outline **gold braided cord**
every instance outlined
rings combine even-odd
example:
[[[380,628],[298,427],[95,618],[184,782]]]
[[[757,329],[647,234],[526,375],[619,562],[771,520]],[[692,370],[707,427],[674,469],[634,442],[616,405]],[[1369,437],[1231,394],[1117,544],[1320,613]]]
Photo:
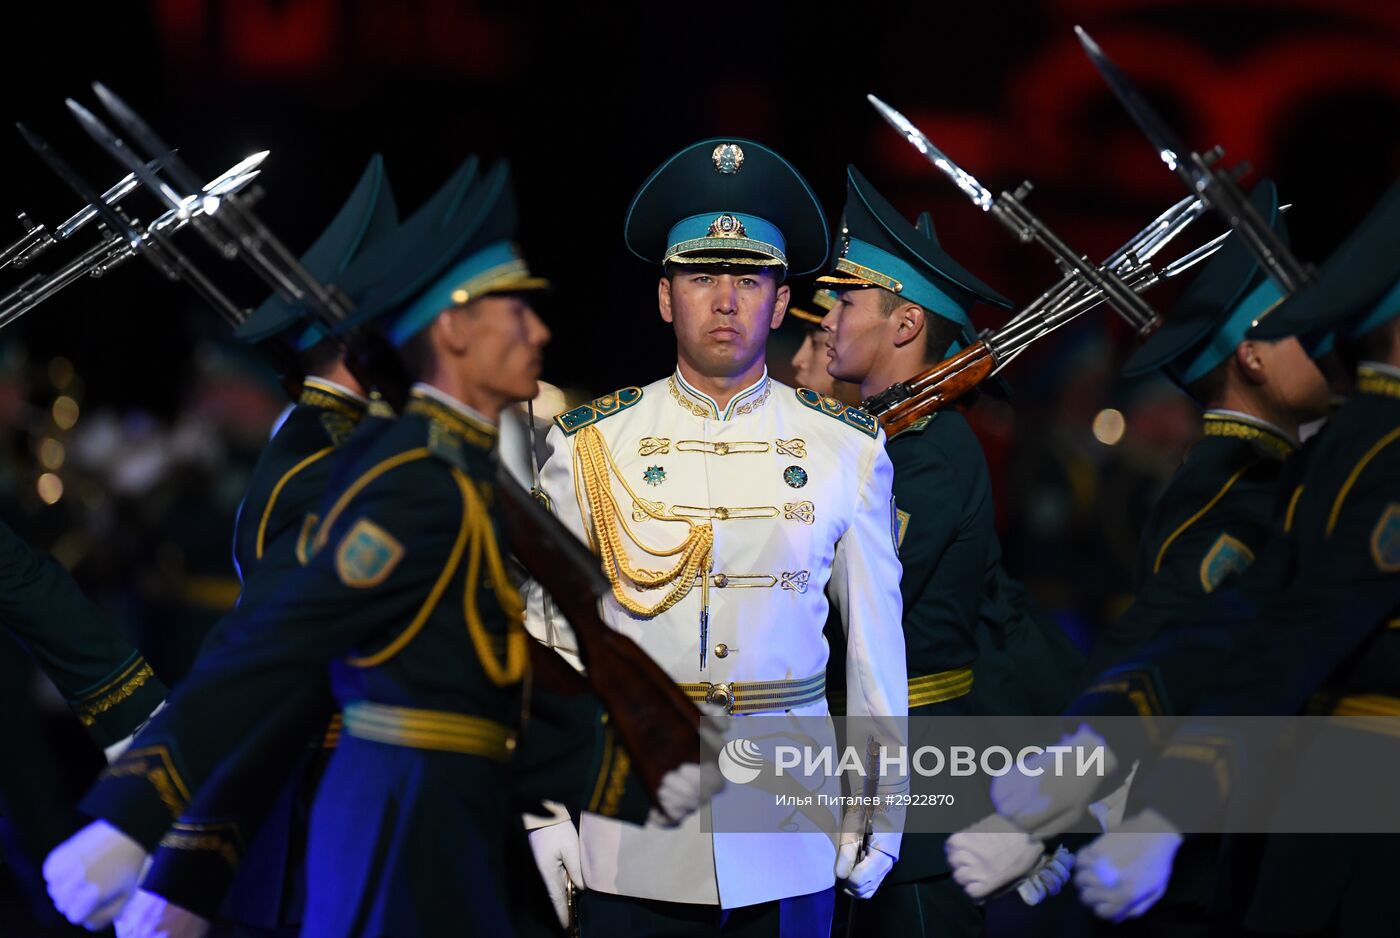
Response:
[[[702,524],[659,510],[636,494],[625,481],[597,428],[589,425],[577,433],[574,466],[574,480],[582,514],[591,520],[590,534],[616,599],[632,616],[652,618],[670,609],[686,597],[701,574],[702,606],[707,606],[708,578],[713,552],[713,528],[708,522]],[[654,520],[686,523],[690,529],[687,537],[674,547],[665,549],[651,547],[642,542],[628,524],[612,492],[612,475],[616,475],[633,504]],[[623,534],[650,557],[680,557],[670,570],[654,571],[639,569],[632,565],[623,542]],[[625,593],[623,578],[639,589],[652,589],[670,585],[668,592],[652,605],[643,604]]]
[[[471,531],[464,596],[464,611],[470,638],[488,678],[499,687],[519,682],[524,674],[528,657],[524,621],[524,601],[507,576],[493,528],[483,500],[466,474],[454,468],[453,473],[467,505]],[[505,663],[495,655],[477,605],[477,593],[483,549],[486,554],[491,587],[507,620]]]

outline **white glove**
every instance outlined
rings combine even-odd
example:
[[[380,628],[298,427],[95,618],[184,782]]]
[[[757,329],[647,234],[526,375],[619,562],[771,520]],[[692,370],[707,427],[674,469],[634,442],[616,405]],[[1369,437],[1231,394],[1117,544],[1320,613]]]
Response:
[[[1024,903],[1031,906],[1037,905],[1045,899],[1058,894],[1068,880],[1075,864],[1075,856],[1060,844],[1053,855],[1043,856],[1031,872],[1017,884],[1017,891]]]
[[[104,748],[104,757],[109,765],[115,762],[129,748],[136,737],[150,722],[150,721],[166,707],[166,701],[161,701],[151,712],[146,719],[133,730],[131,734],[115,742]]]
[[[952,877],[974,901],[984,900],[1008,884],[1027,874],[1042,855],[1043,845],[999,815],[994,814],[980,820],[966,829],[950,836],[945,844],[945,851],[952,869]]]
[[[1033,773],[1038,769],[1040,774],[1023,774],[1018,766],[991,782],[991,797],[997,812],[1034,837],[1044,839],[1059,834],[1073,826],[1085,810],[1102,781],[1100,775],[1089,773],[1082,776],[1075,773],[1079,760],[1075,752],[1062,754],[1062,773],[1056,773],[1056,754],[1049,751],[1025,758],[1026,767]],[[1062,738],[1057,745],[1084,748],[1105,747],[1104,771],[1109,774],[1117,767],[1116,759],[1102,738],[1086,725],[1081,725],[1074,734]]]
[[[715,760],[705,764],[687,763],[667,773],[663,778],[657,794],[661,808],[652,808],[645,825],[650,828],[673,828],[691,814],[698,810],[723,788],[725,782]]]
[[[1123,822],[1130,788],[1140,763],[1135,762],[1127,777],[1121,786],[1103,798],[1088,805],[1087,811],[1098,820],[1103,833],[1117,828]]]
[[[857,860],[863,835],[859,832],[846,832],[841,835],[835,867],[836,878],[845,882],[844,890],[847,894],[860,899],[868,899],[873,895],[894,864],[895,859],[872,844],[864,856]]]
[[[209,921],[168,901],[163,897],[139,888],[115,922],[117,938],[203,938],[209,932],[211,925]]]
[[[1079,853],[1075,881],[1082,901],[1100,917],[1115,922],[1142,915],[1163,895],[1169,882],[1173,860],[1183,838],[1164,817],[1149,809],[1125,821],[1115,830],[1099,837]]]
[[[71,923],[82,925],[90,930],[98,930],[109,925],[137,885],[149,860],[149,854],[135,841],[103,820],[96,820],[50,852],[43,866],[43,874],[55,906]]]
[[[568,820],[531,831],[528,836],[536,864],[562,927],[567,931],[571,926],[567,884],[570,880],[578,890],[583,888],[583,880],[578,832]]]

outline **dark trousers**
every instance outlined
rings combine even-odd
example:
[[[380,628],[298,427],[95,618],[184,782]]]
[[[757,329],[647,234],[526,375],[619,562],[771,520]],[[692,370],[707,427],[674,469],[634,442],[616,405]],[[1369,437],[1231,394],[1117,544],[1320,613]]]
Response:
[[[589,891],[581,897],[579,914],[581,938],[700,938],[720,934],[728,938],[826,938],[830,935],[834,901],[834,887],[819,892],[727,910],[717,906],[650,900]]]
[[[863,938],[972,938],[984,933],[984,918],[981,910],[952,878],[950,874],[942,874],[906,883],[883,882],[871,899],[851,901],[849,934]]]

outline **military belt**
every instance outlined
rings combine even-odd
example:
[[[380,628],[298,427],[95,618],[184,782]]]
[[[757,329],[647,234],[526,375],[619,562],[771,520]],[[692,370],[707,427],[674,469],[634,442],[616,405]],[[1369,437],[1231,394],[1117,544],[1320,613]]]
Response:
[[[908,685],[909,707],[911,708],[954,700],[967,695],[972,689],[974,677],[972,667],[964,667],[909,679]]]
[[[343,728],[343,716],[337,712],[331,719],[327,726],[323,735],[312,744],[316,747],[326,749],[337,748]]]
[[[501,762],[508,761],[515,744],[514,736],[504,725],[488,719],[450,712],[408,708],[357,700],[345,707],[343,718],[343,733],[356,738],[415,749],[432,750],[482,756]]]
[[[948,701],[962,697],[969,693],[973,684],[973,671],[970,666],[910,679],[908,685],[910,708]],[[830,699],[832,715],[844,715],[846,711],[846,695],[833,693]]]
[[[679,683],[679,687],[692,701],[716,704],[723,707],[728,714],[746,714],[788,710],[825,700],[825,672],[807,678],[763,682]]]
[[[1381,694],[1358,694],[1342,696],[1334,703],[1331,713],[1338,716],[1400,716],[1400,698]]]

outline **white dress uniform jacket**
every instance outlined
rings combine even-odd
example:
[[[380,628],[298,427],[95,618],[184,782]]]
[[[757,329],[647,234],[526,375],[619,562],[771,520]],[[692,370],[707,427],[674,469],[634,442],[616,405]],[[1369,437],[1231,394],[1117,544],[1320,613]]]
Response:
[[[634,640],[679,684],[799,681],[824,674],[829,650],[823,632],[831,597],[846,628],[848,714],[900,719],[907,715],[907,680],[899,584],[901,571],[892,534],[892,468],[878,424],[869,415],[808,390],[789,388],[764,376],[722,408],[677,373],[643,388],[626,388],[555,418],[540,482],[554,513],[602,556],[616,595],[604,602],[604,620]],[[835,846],[822,834],[704,833],[704,811],[675,830],[646,830],[586,813],[580,821],[584,879],[590,890],[650,899],[737,907],[818,891],[833,885]],[[535,587],[528,592],[527,628],[566,654],[576,646],[567,626]],[[800,698],[784,710],[795,716],[826,716],[827,700],[798,686]],[[714,534],[706,571],[683,566],[706,551],[704,525]],[[896,857],[900,834],[877,832],[873,842]],[[641,589],[621,571],[628,562],[636,573],[664,581]],[[725,791],[712,806],[715,827],[721,830]],[[647,612],[670,595],[675,603],[654,615]],[[661,577],[676,568],[694,569],[690,576]],[[689,541],[690,549],[668,556],[664,552]]]

